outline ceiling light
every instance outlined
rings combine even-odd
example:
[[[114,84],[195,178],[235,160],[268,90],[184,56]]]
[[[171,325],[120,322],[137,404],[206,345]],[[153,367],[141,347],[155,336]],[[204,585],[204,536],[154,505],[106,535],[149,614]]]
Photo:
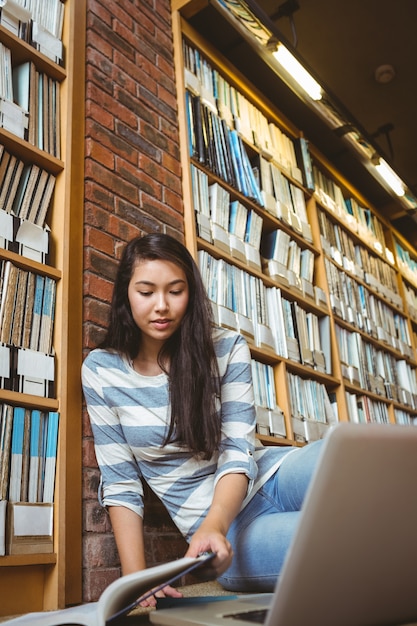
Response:
[[[346,140],[357,154],[365,168],[384,186],[389,188],[396,196],[407,210],[415,211],[417,207],[417,197],[382,158],[375,160],[376,145],[358,127],[351,115],[337,99],[325,88],[320,85],[290,51],[291,45],[277,28],[271,19],[259,5],[257,0],[211,0],[211,4],[228,20],[271,69],[312,109],[320,116],[335,133]],[[396,75],[394,68],[388,65],[383,65],[377,68],[375,78],[380,82],[387,82]]]
[[[394,192],[397,196],[401,197],[405,195],[405,186],[403,182],[387,163],[383,159],[379,159],[379,162],[375,166],[375,168],[379,174],[385,181]]]
[[[279,43],[276,50],[272,52],[273,55],[276,60],[293,78],[298,84],[312,99],[316,101],[322,99],[322,89],[320,85],[299,62],[283,44]]]

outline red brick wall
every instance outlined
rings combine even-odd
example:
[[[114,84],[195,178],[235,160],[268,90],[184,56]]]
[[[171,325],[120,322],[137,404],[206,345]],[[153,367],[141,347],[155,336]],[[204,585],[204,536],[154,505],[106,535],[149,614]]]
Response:
[[[182,238],[183,224],[175,78],[174,72],[170,5],[169,0],[87,0],[87,38],[85,203],[84,336],[85,352],[95,347],[100,340],[106,323],[117,261],[124,243],[137,234],[160,231]],[[84,601],[96,600],[105,586],[119,576],[119,563],[107,513],[97,504],[97,489],[99,478],[88,419],[84,414],[83,453],[83,557]],[[147,495],[146,524],[148,565],[174,558],[184,553],[185,544],[156,501]]]

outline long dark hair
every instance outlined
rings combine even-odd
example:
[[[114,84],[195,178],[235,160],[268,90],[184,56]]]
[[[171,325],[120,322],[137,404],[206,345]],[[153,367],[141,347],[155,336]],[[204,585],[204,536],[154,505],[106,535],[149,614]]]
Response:
[[[219,394],[219,373],[212,337],[213,322],[211,306],[199,270],[190,253],[181,243],[171,236],[157,233],[135,238],[126,245],[122,255],[114,285],[109,324],[106,336],[100,347],[114,350],[132,359],[136,357],[140,348],[141,332],[133,319],[128,298],[128,286],[137,263],[142,260],[165,260],[174,263],[184,271],[188,282],[189,300],[187,310],[179,328],[162,347],[158,360],[162,370],[164,361],[169,357],[170,367],[169,371],[171,419],[165,443],[173,440],[188,447],[193,452],[209,459],[218,448],[220,440],[220,414],[215,402]]]

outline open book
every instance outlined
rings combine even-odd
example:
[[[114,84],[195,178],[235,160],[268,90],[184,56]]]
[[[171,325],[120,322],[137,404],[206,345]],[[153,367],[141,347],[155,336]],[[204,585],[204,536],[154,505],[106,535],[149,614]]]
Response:
[[[8,625],[36,626],[57,626],[65,624],[71,624],[83,626],[110,626],[115,619],[127,613],[137,606],[140,602],[165,586],[174,582],[182,576],[204,566],[214,555],[210,553],[194,557],[184,557],[168,563],[156,566],[121,577],[109,585],[103,592],[98,601],[56,611],[32,613],[3,622]]]

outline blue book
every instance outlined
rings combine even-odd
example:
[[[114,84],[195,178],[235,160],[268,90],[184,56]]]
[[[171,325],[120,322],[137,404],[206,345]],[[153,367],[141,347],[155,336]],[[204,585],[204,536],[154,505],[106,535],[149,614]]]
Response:
[[[36,278],[35,292],[35,296],[33,306],[32,326],[31,330],[30,343],[30,349],[34,350],[38,349],[43,302],[43,297],[45,281],[45,277],[41,275],[37,275]]]
[[[55,308],[56,290],[56,284],[55,280],[47,276],[45,279],[40,328],[38,350],[44,353],[51,353],[52,344],[52,337]]]
[[[56,465],[58,438],[59,413],[50,411],[48,415],[48,420],[46,444],[45,467],[43,497],[43,502],[47,502],[52,503],[54,498],[55,472]]]

